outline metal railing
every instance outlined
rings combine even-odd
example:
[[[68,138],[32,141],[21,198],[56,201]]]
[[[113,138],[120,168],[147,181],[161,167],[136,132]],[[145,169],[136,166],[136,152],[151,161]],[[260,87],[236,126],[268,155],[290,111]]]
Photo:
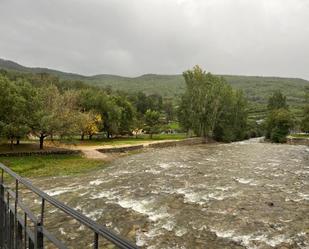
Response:
[[[46,240],[57,248],[66,249],[67,247],[64,242],[59,240],[52,233],[48,231],[44,225],[45,208],[47,203],[51,204],[53,206],[75,220],[89,228],[93,235],[93,249],[99,249],[99,238],[101,237],[107,240],[119,248],[126,249],[134,249],[138,248],[137,246],[115,234],[103,226],[98,224],[89,218],[48,195],[34,186],[29,182],[15,173],[7,167],[0,163],[1,176],[0,177],[0,249],[20,249],[24,248],[33,249],[43,249]],[[40,200],[40,215],[37,216],[24,204],[19,196],[20,186],[21,185],[36,195]],[[15,181],[13,187],[11,188],[4,183],[4,174],[6,173]]]

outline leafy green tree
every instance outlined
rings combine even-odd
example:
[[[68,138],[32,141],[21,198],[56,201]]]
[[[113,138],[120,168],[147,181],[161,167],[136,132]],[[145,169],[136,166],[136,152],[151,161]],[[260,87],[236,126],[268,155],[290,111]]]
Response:
[[[120,114],[119,133],[122,135],[129,134],[133,133],[132,132],[134,121],[135,113],[132,104],[123,96],[115,96],[114,99],[115,103],[120,109]]]
[[[138,92],[136,96],[136,97],[133,98],[133,103],[134,101],[137,112],[142,113],[140,114],[145,114],[148,108],[148,102],[146,94],[145,94],[142,92]]]
[[[182,99],[184,102],[181,107],[187,108],[186,114],[188,114],[187,119],[191,120],[191,127],[198,136],[207,137],[213,136],[214,129],[222,110],[223,110],[222,105],[224,97],[224,89],[226,85],[225,81],[221,78],[215,76],[202,70],[199,66],[195,66],[193,70],[189,70],[183,73],[185,80],[187,88],[185,93]]]
[[[271,110],[282,109],[280,108],[288,109],[287,101],[286,100],[286,95],[285,97],[279,89],[278,91],[276,91],[269,97],[268,104],[268,109]]]
[[[34,101],[36,102],[36,109],[33,114],[32,125],[31,124],[32,133],[38,137],[40,142],[40,149],[43,149],[44,145],[44,141],[46,137],[51,136],[58,135],[61,137],[68,135],[72,135],[78,131],[78,126],[76,122],[77,106],[77,93],[68,91],[61,95],[58,89],[55,85],[49,85],[48,87],[40,88],[38,89],[38,93]]]
[[[60,94],[56,86],[51,85],[46,88],[39,88],[38,93],[35,99],[37,104],[36,109],[33,114],[33,117],[31,126],[33,134],[39,138],[40,144],[40,149],[43,149],[44,145],[44,139],[47,137],[56,133],[61,125],[59,119],[58,119],[56,110],[57,102],[60,102]]]
[[[309,133],[309,88],[308,86],[305,90],[306,94],[305,92],[305,104],[303,112],[303,117],[301,121],[301,130],[304,132]]]
[[[304,116],[301,122],[301,130],[306,133],[309,133],[309,105],[308,105],[304,107],[304,111],[303,114]]]
[[[174,120],[175,113],[175,109],[173,104],[172,101],[168,100],[170,101],[165,101],[163,104],[163,108],[165,115],[166,122],[168,123],[173,120]]]
[[[242,91],[233,91],[230,86],[226,86],[222,105],[219,118],[218,119],[214,129],[214,138],[219,141],[229,142],[243,139],[246,137],[247,123],[247,116],[248,118],[247,109],[247,102],[243,95]]]
[[[12,82],[6,77],[0,75],[0,119],[1,135],[7,137],[10,141],[10,146],[13,150],[13,144],[14,140],[17,140],[24,136],[29,132],[28,119],[27,100],[21,93],[18,85]]]
[[[177,115],[180,126],[186,131],[187,135],[189,135],[190,128],[191,130],[193,126],[191,118],[190,119],[191,113],[191,108],[188,96],[184,95],[181,98],[181,100],[177,109]]]
[[[286,141],[286,137],[289,133],[294,124],[292,114],[290,113],[289,108],[286,102],[286,98],[280,91],[276,91],[269,99],[268,103],[268,107],[269,113],[266,120],[266,132],[265,137],[273,142],[282,143]]]
[[[282,143],[286,142],[286,136],[289,134],[290,130],[293,126],[293,117],[291,113],[287,109],[283,108],[279,109],[272,110],[268,116],[266,123],[267,123],[267,128],[269,131],[269,135],[272,142],[278,143]]]
[[[157,94],[152,94],[147,97],[147,111],[148,109],[156,111],[161,112],[163,105],[163,100],[161,95]]]
[[[155,111],[148,109],[145,114],[146,131],[150,134],[150,138],[152,139],[154,133],[157,133],[159,131],[160,117],[160,113],[157,111]]]
[[[133,130],[132,128],[133,134],[134,134],[137,139],[139,134],[140,133],[142,132],[145,125],[144,117],[145,116],[139,113],[137,113],[134,118],[133,123]]]

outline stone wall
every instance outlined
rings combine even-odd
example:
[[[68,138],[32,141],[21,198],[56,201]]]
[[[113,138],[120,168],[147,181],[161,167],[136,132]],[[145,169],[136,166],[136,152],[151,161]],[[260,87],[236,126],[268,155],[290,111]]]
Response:
[[[307,138],[300,138],[288,137],[287,139],[287,143],[293,145],[305,145],[309,146],[309,139]]]
[[[201,144],[205,143],[205,140],[201,138],[188,138],[190,139],[186,139],[177,141],[170,141],[154,143],[148,145],[148,147],[153,148],[160,148],[176,146],[189,145]]]
[[[3,152],[0,153],[0,157],[14,157],[29,156],[48,155],[74,155],[81,154],[81,151],[79,150],[44,150],[40,151],[36,151],[22,152],[17,151]]]
[[[145,145],[140,145],[126,146],[118,147],[106,148],[98,149],[96,150],[102,153],[121,153],[138,150],[145,148],[161,148],[177,146],[184,145],[189,145],[200,144],[204,143],[204,140],[200,138],[188,138],[190,139],[186,139],[177,141],[160,141],[152,143]]]
[[[98,149],[96,150],[102,153],[121,153],[131,151],[143,149],[145,147],[142,145],[135,145],[133,146],[125,146],[121,147],[107,148]]]

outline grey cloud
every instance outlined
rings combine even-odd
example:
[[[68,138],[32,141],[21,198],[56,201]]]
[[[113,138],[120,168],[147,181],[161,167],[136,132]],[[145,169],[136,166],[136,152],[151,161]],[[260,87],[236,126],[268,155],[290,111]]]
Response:
[[[42,66],[85,74],[107,73],[133,76],[145,73],[180,73],[198,63],[210,72],[226,74],[271,75],[309,78],[309,1],[305,0],[151,0],[25,0],[0,0],[0,57],[15,60],[23,64],[33,66]]]

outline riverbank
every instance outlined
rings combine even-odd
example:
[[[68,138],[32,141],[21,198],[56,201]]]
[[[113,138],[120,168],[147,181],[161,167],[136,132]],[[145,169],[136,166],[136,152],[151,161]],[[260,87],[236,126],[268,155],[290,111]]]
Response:
[[[309,137],[307,136],[288,136],[287,139],[287,143],[293,145],[305,145],[309,146]]]
[[[15,156],[12,151],[4,157],[0,157],[0,162],[11,168],[14,171],[24,177],[32,177],[30,178],[61,176],[83,174],[95,170],[105,168],[107,163],[112,161],[118,158],[142,151],[145,149],[159,148],[183,145],[189,145],[202,143],[204,140],[197,138],[189,138],[191,139],[154,141],[144,141],[133,145],[127,144],[122,144],[119,146],[104,145],[88,146],[74,146],[62,148],[69,153],[60,154],[61,148],[57,151],[53,150],[47,151],[42,151],[42,154],[35,154],[40,152],[34,151],[30,152],[16,151]]]

